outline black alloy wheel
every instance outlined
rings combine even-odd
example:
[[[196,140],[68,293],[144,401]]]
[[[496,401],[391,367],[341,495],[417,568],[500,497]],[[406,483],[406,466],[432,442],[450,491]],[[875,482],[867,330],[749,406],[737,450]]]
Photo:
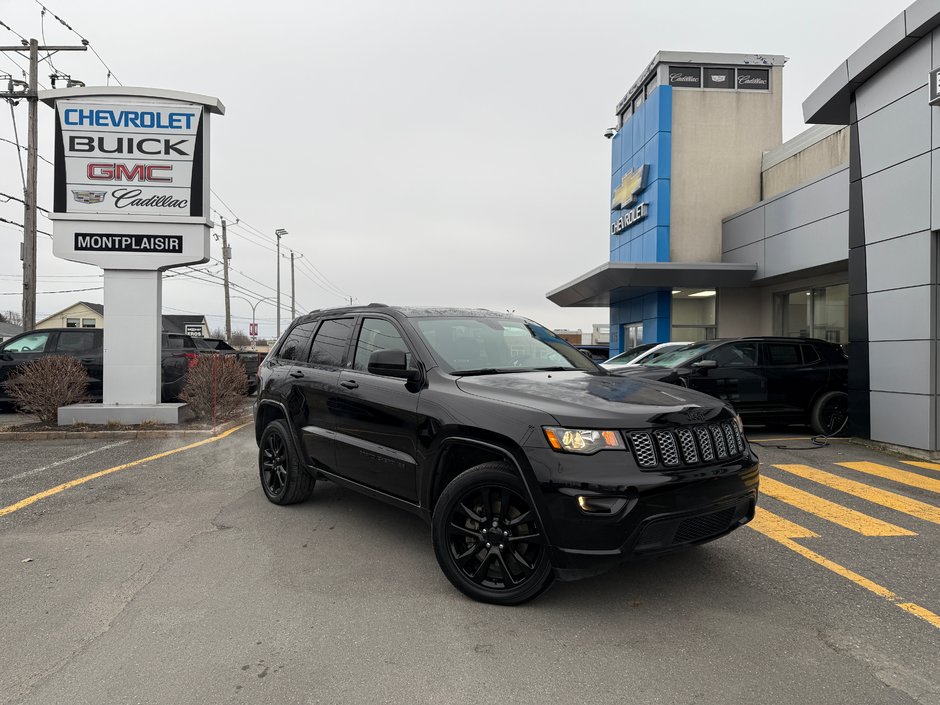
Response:
[[[455,586],[469,596],[481,601],[507,605],[518,604],[534,598],[551,584],[553,575],[547,555],[545,539],[524,487],[518,477],[503,463],[487,463],[464,472],[448,485],[435,508],[433,525],[435,552],[445,574]]]
[[[285,421],[275,420],[265,427],[259,445],[259,470],[262,487],[267,498],[273,503],[281,505],[292,504],[306,500],[314,490],[315,480],[300,464],[292,445]]]
[[[842,432],[847,425],[848,417],[848,397],[845,392],[837,391],[831,391],[822,395],[815,404],[811,415],[811,426],[816,433],[825,436],[835,436]]]

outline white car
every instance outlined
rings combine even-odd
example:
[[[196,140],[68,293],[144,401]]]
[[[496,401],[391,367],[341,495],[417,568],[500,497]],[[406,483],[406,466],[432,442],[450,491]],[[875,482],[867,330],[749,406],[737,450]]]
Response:
[[[664,343],[651,343],[634,347],[601,363],[602,367],[609,370],[619,369],[623,367],[641,365],[646,364],[666,353],[674,351],[691,343],[685,342],[668,342]]]

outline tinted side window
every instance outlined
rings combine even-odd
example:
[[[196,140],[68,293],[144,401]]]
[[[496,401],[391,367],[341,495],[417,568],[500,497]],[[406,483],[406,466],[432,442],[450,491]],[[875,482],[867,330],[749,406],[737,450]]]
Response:
[[[188,336],[180,334],[172,335],[173,334],[167,336],[166,346],[170,349],[195,349],[195,344],[192,339]]]
[[[283,360],[304,360],[306,355],[309,341],[312,334],[316,327],[317,322],[309,322],[295,326],[288,334],[278,351],[277,357]]]
[[[765,343],[766,365],[773,366],[798,365],[802,362],[799,346],[795,344],[781,343]]]
[[[719,367],[748,367],[757,365],[757,344],[749,342],[727,344],[719,347],[704,356],[703,359],[714,360],[717,362]]]
[[[83,330],[71,331],[60,332],[56,344],[56,351],[62,353],[79,355],[93,353],[96,349],[95,332]]]
[[[820,356],[816,348],[810,345],[802,345],[801,348],[803,356],[803,364],[811,364],[821,360]]]
[[[354,362],[354,369],[363,371],[367,370],[369,358],[373,352],[380,350],[400,350],[408,352],[408,347],[398,331],[390,321],[383,319],[365,318],[362,324],[356,348]]]
[[[351,335],[353,319],[349,318],[324,321],[317,333],[309,357],[309,362],[316,365],[341,366],[343,354]]]

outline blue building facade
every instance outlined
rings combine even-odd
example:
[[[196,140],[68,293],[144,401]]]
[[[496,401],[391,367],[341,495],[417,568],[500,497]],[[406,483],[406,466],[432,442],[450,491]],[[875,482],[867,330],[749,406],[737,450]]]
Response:
[[[612,139],[612,149],[610,262],[668,262],[670,258],[670,184],[672,153],[672,86],[661,85],[652,89],[643,102],[633,107],[633,112]],[[642,293],[629,289],[611,293],[610,308],[610,343],[612,355],[622,352],[633,344],[668,341],[670,337],[671,305],[671,289],[666,288]],[[618,190],[636,169],[644,172],[640,190],[635,192],[635,208],[645,207],[645,214],[624,227],[624,207],[617,207]]]

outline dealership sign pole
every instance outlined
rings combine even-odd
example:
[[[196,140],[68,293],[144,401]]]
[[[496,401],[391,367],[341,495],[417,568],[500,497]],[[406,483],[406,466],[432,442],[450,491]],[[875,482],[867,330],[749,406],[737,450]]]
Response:
[[[168,423],[178,423],[181,404],[161,404],[162,272],[169,268],[208,262],[211,222],[209,215],[209,115],[224,114],[224,107],[216,98],[167,90],[123,87],[81,87],[40,92],[39,99],[55,108],[55,176],[52,218],[55,256],[103,268],[105,306],[103,404],[83,404],[60,408],[59,423],[133,423],[151,419]]]

